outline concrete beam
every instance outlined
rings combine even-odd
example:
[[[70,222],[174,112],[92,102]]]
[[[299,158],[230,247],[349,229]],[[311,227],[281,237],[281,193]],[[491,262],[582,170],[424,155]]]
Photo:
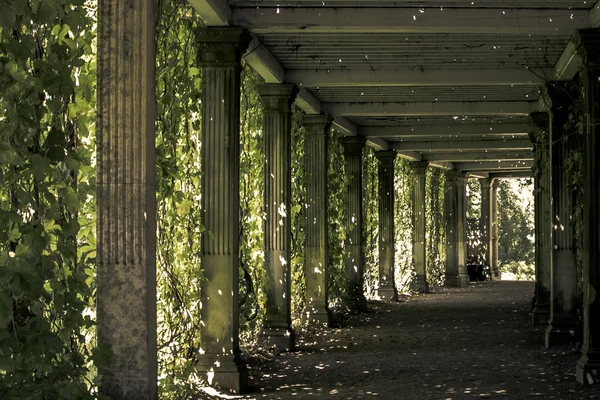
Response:
[[[368,137],[367,140],[367,145],[375,149],[376,150],[389,150],[389,145],[388,141],[385,140],[380,138],[374,137]]]
[[[314,95],[304,88],[300,88],[299,92],[295,101],[295,104],[303,110],[307,114],[317,114],[321,113],[321,103]]]
[[[233,13],[231,8],[226,0],[188,0],[188,2],[200,15],[207,26],[229,26],[233,20]]]
[[[455,165],[453,163],[449,162],[430,162],[429,164],[430,166],[446,170],[451,170],[456,169]]]
[[[437,162],[457,162],[480,161],[492,161],[490,160],[499,161],[525,161],[525,160],[529,161],[535,159],[532,151],[513,151],[509,152],[503,151],[489,151],[481,152],[475,151],[473,152],[428,153],[423,156],[424,161]]]
[[[404,151],[400,152],[397,152],[398,156],[409,161],[422,161],[422,156],[420,153],[411,151]]]
[[[513,150],[531,150],[532,146],[531,141],[527,139],[503,140],[480,140],[476,141],[462,140],[419,141],[390,142],[390,148],[400,151],[416,151],[427,152],[434,151],[443,152],[467,150],[504,150],[508,151]],[[427,153],[423,156],[427,159]]]
[[[278,33],[291,34],[304,32],[315,33],[343,32],[364,33],[478,33],[552,35],[570,33],[577,29],[589,27],[589,12],[582,10],[552,9],[502,9],[434,8],[374,7],[346,8],[304,7],[300,8],[284,7],[253,7],[234,9],[234,21],[236,25],[245,27],[256,33]]]
[[[332,124],[333,128],[348,136],[356,136],[358,133],[358,128],[353,123],[342,117],[335,117]]]
[[[285,76],[285,71],[283,67],[270,52],[258,37],[254,35],[248,49],[242,57],[258,74],[262,76],[266,83],[280,83],[284,82]]]
[[[482,179],[489,178],[490,173],[480,172],[471,172],[473,173],[468,173],[468,177],[471,178],[475,178]]]
[[[532,160],[527,161],[494,161],[472,162],[455,163],[454,165],[456,170],[471,171],[488,171],[496,169],[530,169],[534,165]]]
[[[500,179],[508,179],[513,178],[511,179],[524,178],[530,178],[533,176],[531,171],[512,171],[514,172],[509,172],[491,173],[490,172],[489,177],[493,179],[495,178]]]
[[[458,124],[448,124],[444,123],[428,124],[424,120],[422,124],[393,126],[366,126],[359,129],[360,133],[365,136],[374,136],[395,138],[396,137],[426,137],[428,136],[441,138],[444,137],[482,136],[489,137],[512,135],[519,136],[527,136],[532,129],[529,124],[521,123],[492,123],[486,124],[480,123]]]
[[[329,87],[390,86],[399,87],[406,86],[470,86],[493,85],[501,86],[514,85],[542,85],[546,79],[552,79],[553,69],[506,68],[498,69],[492,69],[466,68],[468,69],[452,70],[428,69],[422,71],[418,69],[385,69],[373,71],[369,70],[287,70],[284,81],[308,87]]]
[[[537,102],[519,101],[511,102],[426,102],[412,103],[390,102],[355,103],[323,103],[323,110],[331,115],[348,116],[429,116],[442,115],[457,116],[466,115],[470,116],[481,115],[488,116],[493,115],[500,116],[504,115],[509,116],[523,116],[528,115],[532,112],[537,110]]]

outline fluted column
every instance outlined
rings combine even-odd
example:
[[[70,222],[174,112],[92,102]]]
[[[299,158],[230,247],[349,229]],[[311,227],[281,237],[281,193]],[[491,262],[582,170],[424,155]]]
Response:
[[[345,170],[348,182],[345,195],[346,217],[346,233],[347,253],[345,259],[345,275],[347,282],[348,297],[345,301],[347,307],[353,310],[366,310],[367,306],[363,285],[364,259],[363,226],[363,211],[362,204],[363,196],[362,173],[362,154],[367,138],[360,136],[349,136],[343,138],[342,143],[344,147],[345,165]]]
[[[310,324],[317,325],[331,325],[331,315],[328,305],[328,224],[328,133],[332,119],[327,115],[305,115],[303,121],[306,133],[305,140],[305,163],[306,185],[306,244],[305,267],[306,291],[306,316]]]
[[[551,238],[551,216],[550,207],[551,201],[550,192],[549,127],[549,115],[545,112],[531,113],[531,118],[537,129],[530,135],[534,146],[534,155],[535,159],[534,174],[535,238],[535,272],[536,280],[532,316],[532,325],[540,325],[547,324],[550,314],[551,276],[551,257],[552,253]]]
[[[578,317],[576,256],[573,219],[573,192],[569,186],[569,178],[568,171],[565,167],[565,161],[573,147],[573,135],[565,130],[565,124],[568,120],[569,107],[572,99],[566,84],[551,81],[546,88],[547,97],[550,101],[550,139],[551,147],[550,154],[551,176],[552,210],[552,237],[553,247],[551,269],[551,288],[550,317],[545,339],[546,347],[570,341],[578,341],[581,337],[581,329]]]
[[[600,171],[600,121],[600,31],[597,29],[579,30],[573,39],[575,46],[584,60],[583,64],[584,68],[580,71],[585,119],[585,148],[584,152],[585,178],[585,194],[583,219],[584,223],[584,265],[583,282],[584,290],[583,319],[584,317],[582,356],[577,364],[576,373],[578,382],[585,384],[600,383],[600,294],[600,237]]]
[[[378,296],[382,299],[389,300],[397,300],[397,291],[394,279],[394,258],[395,253],[394,234],[394,163],[396,155],[395,151],[390,150],[385,151],[377,151],[376,156],[379,165],[378,169],[379,187],[379,280],[377,292]]]
[[[490,242],[491,236],[490,234],[491,230],[491,188],[492,180],[489,178],[479,179],[481,190],[481,217],[480,224],[482,248],[481,254],[483,259],[482,261],[485,271],[491,271],[490,264],[491,266],[491,249],[492,247]]]
[[[265,84],[258,87],[263,106],[263,138],[265,162],[264,170],[265,196],[264,202],[265,212],[264,232],[265,270],[268,278],[266,309],[261,338],[264,343],[282,350],[293,350],[295,346],[295,337],[291,324],[291,288],[290,255],[291,226],[289,218],[291,199],[291,107],[298,90],[293,84]]]
[[[97,323],[98,345],[111,345],[113,354],[109,367],[101,369],[100,393],[116,400],[157,399],[156,288],[156,208],[154,123],[156,117],[154,67],[154,16],[153,1],[131,0],[127,5],[118,0],[99,0],[98,6],[97,191]]]
[[[412,200],[413,210],[413,247],[412,251],[414,267],[416,272],[416,278],[413,282],[413,289],[420,292],[428,292],[429,289],[427,281],[426,262],[426,173],[428,162],[411,162],[413,173],[413,196]]]
[[[239,162],[240,89],[241,55],[245,50],[251,38],[248,32],[240,28],[220,27],[209,27],[196,30],[196,40],[199,47],[199,63],[202,68],[202,175],[201,192],[203,205],[202,210],[202,221],[206,230],[201,243],[201,259],[204,275],[202,280],[200,297],[201,339],[198,369],[208,382],[236,392],[244,391],[247,383],[247,371],[240,357],[239,338]]]
[[[448,286],[462,287],[467,285],[468,279],[465,262],[466,260],[464,237],[464,224],[465,220],[462,216],[465,210],[465,206],[460,204],[466,197],[464,193],[465,187],[462,176],[456,171],[452,171],[445,172],[446,187],[444,200],[445,204],[446,232],[446,271],[445,284]]]
[[[499,227],[498,216],[498,179],[493,179],[491,187],[491,213],[490,217],[491,221],[490,228],[490,253],[491,257],[490,268],[490,280],[500,280],[501,278],[498,259],[499,257],[499,249],[498,244],[499,236],[498,231]]]

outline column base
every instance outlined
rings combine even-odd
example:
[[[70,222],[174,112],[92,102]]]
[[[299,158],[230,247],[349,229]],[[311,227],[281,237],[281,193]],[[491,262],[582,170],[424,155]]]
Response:
[[[550,307],[542,305],[536,305],[532,312],[532,325],[535,326],[547,325],[550,317]]]
[[[468,285],[468,275],[459,274],[457,275],[446,275],[444,286],[455,287],[464,287]]]
[[[549,323],[549,325],[545,333],[545,348],[547,349],[553,346],[569,343],[574,343],[582,340],[582,330],[579,321],[554,321]]]
[[[396,288],[391,287],[385,287],[377,289],[377,295],[381,300],[388,301],[398,301],[398,297]]]
[[[275,348],[280,351],[295,351],[295,332],[289,327],[277,327],[270,325],[268,326],[264,326],[262,332],[260,333],[259,340],[265,347],[271,348]]]
[[[411,283],[410,287],[411,291],[422,293],[428,293],[429,291],[429,287],[428,283],[424,280],[417,278],[417,280],[413,280]]]
[[[196,369],[207,382],[211,386],[215,386],[228,391],[239,394],[245,393],[248,388],[248,371],[245,365],[239,360],[235,360],[232,358],[219,357],[202,355]]]
[[[332,323],[332,316],[331,311],[327,309],[323,310],[318,310],[314,307],[311,311],[310,307],[305,313],[304,317],[308,325],[314,327],[331,327]]]
[[[600,382],[600,353],[596,353],[588,352],[588,354],[583,356],[578,360],[576,368],[576,376],[577,382],[584,385],[599,384]]]
[[[343,301],[343,306],[349,310],[354,311],[362,312],[366,312],[368,310],[366,297],[365,299],[364,295],[362,296],[357,296]]]
[[[490,280],[493,281],[497,280],[501,280],[502,275],[500,270],[499,269],[495,269],[490,271]]]

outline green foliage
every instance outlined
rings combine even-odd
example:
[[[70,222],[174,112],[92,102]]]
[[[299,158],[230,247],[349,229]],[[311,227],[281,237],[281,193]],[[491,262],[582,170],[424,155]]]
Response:
[[[413,218],[413,195],[414,179],[412,169],[410,162],[397,156],[395,163],[394,180],[395,192],[394,217],[395,239],[395,281],[398,293],[409,292],[412,279],[416,276],[416,272],[414,268],[412,252],[413,234],[414,223]]]
[[[364,216],[363,227],[365,260],[364,271],[365,295],[369,298],[374,298],[379,274],[379,232],[378,217],[379,219],[378,194],[378,162],[375,156],[375,152],[371,147],[366,147],[363,151],[363,203]]]
[[[157,26],[156,72],[157,114],[156,152],[157,172],[157,297],[159,380],[159,389],[162,398],[183,399],[193,394],[193,383],[199,379],[193,374],[199,345],[199,313],[198,304],[201,280],[200,243],[204,228],[199,222],[201,218],[200,182],[201,170],[201,119],[200,100],[201,80],[196,63],[196,54],[193,29],[202,23],[185,0],[170,0],[161,3]]]
[[[95,397],[94,367],[107,358],[109,350],[100,351],[94,347],[95,221],[93,198],[95,194],[94,150],[95,64],[94,50],[95,30],[95,5],[82,1],[24,1],[6,0],[0,3],[0,398],[5,399],[79,399]]]
[[[481,240],[481,211],[482,205],[481,194],[481,186],[478,179],[468,179],[466,188],[467,198],[467,264],[483,264],[485,257],[485,245]]]
[[[328,142],[329,165],[328,166],[328,242],[329,272],[329,290],[330,306],[335,306],[340,305],[341,301],[347,298],[348,294],[347,290],[348,286],[344,270],[346,228],[345,211],[346,207],[345,202],[345,194],[348,183],[345,171],[344,149],[341,143],[342,134],[330,128]]]
[[[444,172],[440,169],[431,167],[427,169],[426,182],[426,248],[427,270],[427,278],[428,282],[431,286],[435,286],[443,284],[445,276],[446,246],[444,203],[445,183],[445,179]]]

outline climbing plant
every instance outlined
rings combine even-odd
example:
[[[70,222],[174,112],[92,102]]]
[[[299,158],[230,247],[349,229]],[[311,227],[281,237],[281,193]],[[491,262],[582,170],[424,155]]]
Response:
[[[479,180],[471,178],[467,180],[466,190],[467,200],[467,205],[466,209],[467,213],[467,264],[482,264],[485,256],[483,253],[484,249],[484,244],[481,240],[482,231],[481,230],[481,210],[482,206],[481,195],[481,186]]]
[[[379,240],[378,221],[379,216],[378,207],[378,162],[375,156],[375,152],[371,147],[366,147],[363,151],[363,207],[364,213],[363,232],[365,259],[364,272],[365,294],[369,299],[374,297],[379,274]]]
[[[394,216],[395,238],[395,279],[398,292],[401,293],[410,291],[410,284],[412,280],[416,275],[413,264],[412,247],[414,222],[413,219],[412,197],[414,182],[412,168],[409,161],[399,157],[395,159],[394,183],[395,193]]]
[[[443,169],[428,167],[426,175],[426,244],[427,276],[428,283],[432,286],[442,285],[445,275],[446,249],[445,242],[446,238],[445,233],[444,201],[445,185],[445,179]]]
[[[0,3],[0,399],[31,398],[90,399],[96,396],[95,366],[102,366],[109,355],[109,349],[98,350],[95,346],[94,333],[95,220],[94,209],[95,185],[94,157],[95,57],[95,3],[81,0],[23,1],[6,0]]]

